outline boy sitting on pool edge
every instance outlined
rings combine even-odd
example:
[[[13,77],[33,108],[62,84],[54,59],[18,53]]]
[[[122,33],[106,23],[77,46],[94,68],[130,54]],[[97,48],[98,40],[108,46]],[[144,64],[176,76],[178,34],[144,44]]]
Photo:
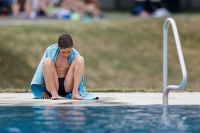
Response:
[[[86,92],[84,86],[84,58],[72,47],[74,46],[72,38],[69,34],[62,34],[58,39],[58,43],[52,45],[47,48],[40,62],[32,80],[30,88],[34,95],[36,99],[37,98],[49,99],[51,97],[52,100],[55,100],[59,98],[59,96],[74,99],[80,100],[87,99],[97,99],[99,98],[95,96]]]

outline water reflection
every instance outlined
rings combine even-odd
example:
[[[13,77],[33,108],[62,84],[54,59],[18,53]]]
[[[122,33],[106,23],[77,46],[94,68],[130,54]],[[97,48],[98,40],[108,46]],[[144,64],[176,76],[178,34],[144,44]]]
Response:
[[[172,108],[164,107],[163,108],[163,114],[161,118],[161,123],[162,121],[163,129],[161,130],[168,130],[170,128],[171,130],[175,130],[175,129],[179,131],[184,132],[188,131],[188,126],[183,122],[186,121],[182,118],[186,117],[181,113],[183,112],[182,108],[181,108],[178,106],[174,107],[170,107]]]
[[[35,132],[46,133],[56,132],[63,133],[85,132],[92,133],[106,133],[143,132],[162,133],[166,133],[177,132],[175,133],[193,132],[191,133],[199,132],[200,128],[200,115],[198,111],[200,108],[200,106],[169,106],[168,108],[164,108],[161,106],[66,106],[31,106],[0,106],[0,133],[37,133]]]
[[[39,115],[36,117],[35,118],[35,124],[41,124],[44,126],[42,127],[47,127],[47,129],[52,130],[63,128],[66,129],[66,128],[69,130],[83,130],[83,128],[85,124],[86,118],[83,112],[86,108],[82,107],[69,107],[65,108],[61,107],[55,107],[57,108],[50,106],[44,106],[42,109],[40,106],[40,111],[37,110],[33,111]],[[37,122],[40,121],[40,123]]]

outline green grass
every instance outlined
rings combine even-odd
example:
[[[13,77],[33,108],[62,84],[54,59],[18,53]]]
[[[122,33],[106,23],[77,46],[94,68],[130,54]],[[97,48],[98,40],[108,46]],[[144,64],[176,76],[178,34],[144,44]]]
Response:
[[[105,92],[109,93],[110,92],[125,93],[142,92],[146,93],[150,92],[159,93],[157,92],[162,92],[162,88],[86,88],[86,91],[90,93],[96,93],[94,92],[99,93],[99,92],[103,93]],[[31,90],[28,88],[20,88],[16,89],[10,88],[2,88],[4,89],[0,89],[0,93],[31,93]],[[200,89],[194,88],[184,88],[183,90],[179,90],[175,91],[176,90],[172,90],[169,92],[199,92],[200,90]]]
[[[14,88],[16,89],[10,88],[2,88],[4,89],[0,89],[0,93],[31,93],[30,89],[28,88]]]
[[[0,27],[0,43],[1,47],[0,52],[0,88],[0,92],[9,91],[7,88],[28,88],[34,73],[46,47],[57,42],[58,36],[64,33],[68,33],[72,35],[75,47],[85,58],[85,85],[89,92],[93,92],[93,87],[96,92],[134,92],[138,91],[145,92],[159,92],[163,89],[151,89],[154,88],[161,88],[162,84],[162,42],[163,40],[162,29],[165,18],[159,19],[148,18],[148,19],[134,17],[126,19],[109,19],[101,21],[94,21],[89,23],[64,21],[54,21],[46,25],[42,24],[36,24],[9,26]],[[200,65],[200,44],[199,46],[200,39],[199,34],[200,24],[200,16],[198,15],[173,16],[176,22],[179,33],[188,74],[187,91],[199,91],[200,79],[200,69],[198,69]],[[182,77],[176,48],[171,28],[170,26],[169,33],[169,60],[169,75],[168,84],[180,84]],[[11,90],[15,93],[15,89]]]

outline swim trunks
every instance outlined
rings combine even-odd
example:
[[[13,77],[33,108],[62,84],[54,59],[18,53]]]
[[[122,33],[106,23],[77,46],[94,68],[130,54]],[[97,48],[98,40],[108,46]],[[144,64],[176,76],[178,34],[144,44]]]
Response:
[[[64,97],[68,94],[65,90],[64,86],[64,82],[65,78],[58,78],[59,86],[58,94],[62,97]]]

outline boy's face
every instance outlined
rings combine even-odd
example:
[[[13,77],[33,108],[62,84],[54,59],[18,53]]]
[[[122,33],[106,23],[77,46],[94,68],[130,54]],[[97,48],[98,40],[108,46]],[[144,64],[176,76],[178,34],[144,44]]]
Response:
[[[70,48],[62,49],[58,48],[60,49],[60,52],[61,56],[65,57],[69,57],[71,53],[72,49],[72,47],[68,47]]]

